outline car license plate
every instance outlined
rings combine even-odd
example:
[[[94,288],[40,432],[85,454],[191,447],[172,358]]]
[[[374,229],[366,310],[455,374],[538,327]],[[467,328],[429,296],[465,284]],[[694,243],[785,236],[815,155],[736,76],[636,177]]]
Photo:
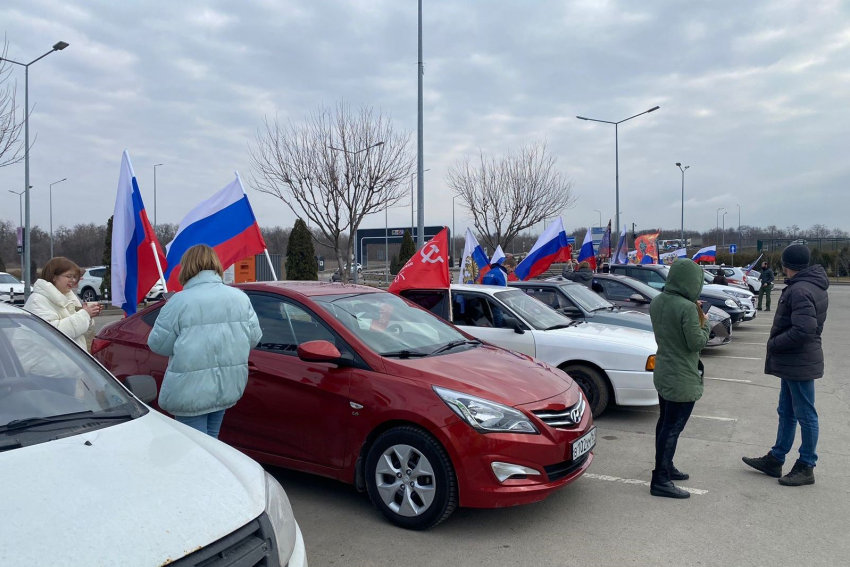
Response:
[[[596,441],[596,429],[595,427],[586,434],[572,443],[572,460],[575,461],[594,448]]]

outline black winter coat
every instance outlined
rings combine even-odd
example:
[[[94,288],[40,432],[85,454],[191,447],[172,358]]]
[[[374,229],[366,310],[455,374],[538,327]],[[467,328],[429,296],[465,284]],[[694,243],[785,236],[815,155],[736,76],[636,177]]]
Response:
[[[768,342],[765,366],[765,373],[785,379],[799,381],[821,378],[824,373],[824,359],[821,336],[827,315],[829,281],[822,266],[814,265],[803,270],[790,279],[786,279],[786,286],[781,295]]]

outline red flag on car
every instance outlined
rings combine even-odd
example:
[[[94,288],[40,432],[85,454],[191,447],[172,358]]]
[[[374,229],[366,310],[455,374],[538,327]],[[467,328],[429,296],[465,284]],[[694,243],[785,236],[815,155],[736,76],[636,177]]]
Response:
[[[401,269],[388,289],[392,293],[397,293],[409,289],[450,289],[450,278],[448,262],[449,247],[448,242],[448,229],[444,228],[434,238],[427,242],[421,250],[417,251]]]

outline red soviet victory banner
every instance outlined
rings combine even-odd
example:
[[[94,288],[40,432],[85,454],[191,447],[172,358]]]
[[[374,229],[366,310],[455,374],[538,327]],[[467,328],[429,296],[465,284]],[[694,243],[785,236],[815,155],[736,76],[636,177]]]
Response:
[[[450,289],[450,278],[448,262],[448,230],[445,228],[432,239],[425,244],[423,248],[415,253],[399,272],[387,290],[395,294],[408,289]]]

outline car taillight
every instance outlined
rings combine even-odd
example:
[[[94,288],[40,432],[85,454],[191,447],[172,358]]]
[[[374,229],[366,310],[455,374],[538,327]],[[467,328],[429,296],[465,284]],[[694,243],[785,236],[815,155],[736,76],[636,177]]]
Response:
[[[91,354],[95,354],[110,345],[111,341],[104,339],[99,338],[95,338],[92,342],[91,347]]]

